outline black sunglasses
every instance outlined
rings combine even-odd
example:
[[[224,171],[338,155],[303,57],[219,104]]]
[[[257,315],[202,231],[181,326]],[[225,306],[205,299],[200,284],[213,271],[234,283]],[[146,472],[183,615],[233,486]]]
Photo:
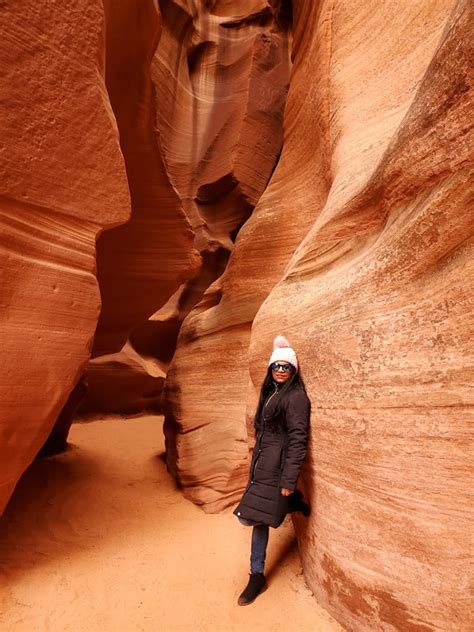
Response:
[[[292,365],[288,363],[283,364],[276,362],[275,362],[270,365],[272,370],[275,371],[282,370],[280,371],[288,372],[292,370]]]

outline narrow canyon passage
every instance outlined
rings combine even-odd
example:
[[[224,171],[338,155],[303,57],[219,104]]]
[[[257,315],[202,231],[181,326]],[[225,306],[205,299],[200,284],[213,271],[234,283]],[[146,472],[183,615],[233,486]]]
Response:
[[[251,606],[243,608],[236,605],[237,597],[247,581],[250,530],[238,524],[230,510],[217,515],[207,514],[184,498],[167,472],[164,460],[164,442],[161,430],[162,416],[142,416],[125,420],[112,418],[72,426],[68,450],[63,454],[33,463],[22,478],[0,523],[0,618],[2,632],[83,631],[94,632],[191,630],[222,631],[246,629],[272,631],[336,632],[342,629],[316,602],[304,582],[291,518],[276,531],[271,530],[268,554],[268,590]]]

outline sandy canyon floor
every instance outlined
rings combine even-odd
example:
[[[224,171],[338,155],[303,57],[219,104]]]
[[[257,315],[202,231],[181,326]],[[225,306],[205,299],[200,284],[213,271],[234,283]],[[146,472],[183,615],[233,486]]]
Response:
[[[160,416],[143,416],[126,420],[110,418],[73,426],[70,435],[70,447],[64,454],[34,463],[22,478],[5,514],[0,520],[0,627],[2,631],[89,631],[223,631],[242,630],[334,632],[342,629],[315,601],[304,582],[291,520],[287,519],[277,531],[271,529],[267,570],[269,588],[251,606],[239,607],[235,601],[247,581],[250,530],[237,522],[230,510],[220,515],[207,515],[183,497],[166,471]]]

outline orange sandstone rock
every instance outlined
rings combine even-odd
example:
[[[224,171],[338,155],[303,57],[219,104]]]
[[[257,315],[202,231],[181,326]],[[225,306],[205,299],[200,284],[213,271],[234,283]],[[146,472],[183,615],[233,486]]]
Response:
[[[238,3],[214,3],[209,12],[199,3],[168,2],[163,9],[163,33],[153,65],[158,85],[169,85],[170,89],[158,91],[160,131],[169,172],[196,233],[196,246],[204,257],[201,273],[183,289],[172,315],[175,322],[182,320],[199,299],[198,304],[185,321],[181,332],[177,355],[168,374],[165,406],[168,412],[166,423],[168,464],[193,500],[215,509],[235,498],[243,473],[247,451],[245,426],[241,414],[245,407],[245,384],[242,379],[247,343],[239,331],[228,329],[224,341],[219,331],[220,351],[208,353],[215,343],[206,326],[202,327],[200,316],[206,319],[215,313],[217,323],[224,312],[233,317],[220,303],[227,273],[220,277],[238,231],[259,199],[275,166],[282,140],[282,117],[289,73],[287,34],[275,28],[272,12],[265,1]],[[242,282],[250,282],[247,261],[240,273]],[[232,350],[235,343],[242,356],[236,362]],[[202,460],[200,451],[209,449],[210,460]],[[229,363],[229,371],[219,369],[220,362]],[[187,471],[199,485],[188,484]],[[212,395],[205,401],[206,388],[211,388]],[[180,382],[186,383],[186,393],[180,391]],[[216,369],[221,374],[216,381]],[[221,394],[224,398],[215,406]],[[225,380],[224,389],[218,385]]]
[[[275,29],[272,13],[266,2],[254,1],[243,3],[215,3],[209,8],[202,2],[169,2],[162,5],[162,34],[152,65],[152,78],[155,86],[157,125],[167,171],[196,234],[195,245],[201,255],[201,267],[192,279],[183,285],[172,301],[145,323],[135,327],[129,341],[144,358],[154,357],[166,369],[172,356],[179,327],[186,315],[201,299],[204,292],[224,271],[237,234],[259,199],[273,170],[281,148],[283,111],[289,75],[289,58],[287,34]]]
[[[174,352],[177,333],[183,319],[201,299],[204,292],[224,271],[237,234],[259,199],[273,170],[281,147],[283,110],[289,75],[289,53],[286,33],[275,30],[271,11],[264,1],[252,1],[238,6],[216,3],[209,9],[201,2],[162,3],[162,31],[151,69],[153,104],[145,102],[141,111],[154,119],[158,133],[146,126],[139,126],[134,116],[137,96],[142,100],[150,95],[136,87],[132,92],[123,80],[130,78],[123,68],[133,67],[133,85],[143,80],[143,72],[137,72],[135,48],[109,54],[115,65],[108,73],[108,85],[122,137],[129,140],[129,146],[122,145],[130,177],[133,210],[131,223],[103,235],[99,243],[99,274],[104,304],[94,350],[96,356],[107,352],[128,333],[125,321],[136,324],[129,334],[129,344],[148,361],[153,360],[166,369]],[[158,221],[163,215],[163,187],[155,190],[157,201],[152,203],[146,181],[155,182],[162,170],[153,160],[136,160],[147,154],[136,146],[147,146],[155,143],[166,164],[166,172],[195,232],[195,245],[202,257],[199,269],[161,310],[159,300],[177,277],[173,273],[178,264],[176,255],[184,256],[186,246],[179,237],[179,221],[171,219],[164,225]],[[137,33],[129,33],[130,13],[143,10],[125,3],[108,28],[119,44],[122,40],[116,33],[127,31],[127,36],[141,41],[147,53],[140,62],[145,64],[151,54],[145,33],[158,25],[151,14],[144,25],[137,21]],[[156,312],[143,324],[137,316],[145,313],[144,306],[151,307],[154,300]],[[115,387],[107,382],[112,373],[104,372],[99,379],[110,394]],[[142,207],[135,208],[135,200],[144,198],[148,207],[145,221]],[[151,263],[153,257],[160,260],[159,267]],[[164,255],[159,250],[163,244],[168,245]],[[84,407],[93,406],[88,395]],[[150,290],[139,289],[146,281]],[[137,392],[137,405],[144,400]],[[115,369],[123,365],[118,357]],[[121,303],[130,294],[135,298]],[[128,58],[133,53],[133,66]],[[93,374],[99,377],[96,365]]]
[[[285,142],[279,164],[257,207],[240,233],[227,269],[184,322],[165,388],[168,406],[166,428],[170,465],[189,497],[209,511],[219,510],[239,498],[247,473],[244,422],[248,363],[252,371],[247,416],[249,423],[275,333],[285,333],[296,348],[313,405],[310,446],[301,481],[314,507],[310,520],[295,519],[306,579],[321,603],[349,629],[451,630],[472,628],[468,597],[471,579],[465,563],[469,544],[472,500],[466,474],[470,470],[468,440],[472,401],[468,387],[469,343],[472,336],[467,284],[472,277],[472,91],[469,61],[472,57],[472,19],[468,2],[407,3],[402,6],[381,1],[361,9],[360,3],[294,1],[293,68],[285,116]]]
[[[159,410],[162,386],[164,381],[165,375],[161,368],[154,363],[143,358],[127,343],[121,352],[113,354],[100,356],[91,360],[86,368],[85,375],[87,382],[87,393],[80,408],[79,416],[86,415],[90,413],[134,413],[144,410]]]
[[[468,629],[470,614],[466,594],[470,574],[464,563],[470,536],[470,491],[461,472],[468,472],[468,429],[471,419],[468,379],[470,327],[467,282],[472,276],[472,200],[473,142],[469,111],[472,107],[468,71],[472,33],[466,4],[459,3],[451,13],[452,3],[410,7],[404,16],[391,16],[391,8],[380,6],[358,30],[350,29],[350,16],[336,3],[334,10],[325,4],[318,20],[323,32],[316,31],[304,54],[296,55],[291,91],[302,87],[326,28],[331,28],[328,111],[318,114],[325,122],[327,143],[322,149],[330,164],[331,190],[312,228],[295,253],[281,282],[272,290],[253,323],[252,378],[257,388],[262,351],[268,348],[276,322],[297,348],[313,403],[310,449],[302,480],[315,509],[309,523],[298,519],[296,525],[306,577],[318,600],[348,628],[417,630],[440,629]],[[371,79],[360,92],[353,82],[359,57],[363,73]],[[386,61],[368,53],[383,40]],[[302,25],[310,21],[310,4],[299,16]],[[393,24],[404,24],[403,46]],[[399,69],[395,77],[390,75],[390,65]],[[331,115],[331,100],[338,105]],[[296,114],[289,105],[288,118]]]
[[[100,231],[126,221],[130,213],[128,188],[116,127],[104,82],[103,3],[82,1],[63,7],[56,2],[31,4],[20,0],[2,11],[2,105],[1,124],[2,152],[0,214],[2,241],[0,248],[2,280],[2,366],[0,386],[0,513],[4,507],[19,477],[45,441],[88,359],[100,306],[100,300],[95,271],[95,239]]]
[[[94,344],[93,356],[97,356],[120,351],[133,327],[143,322],[161,307],[184,281],[195,274],[199,265],[199,258],[193,247],[194,235],[164,165],[162,148],[156,128],[156,87],[150,78],[150,65],[161,33],[161,19],[156,3],[152,0],[107,0],[106,5],[106,84],[120,133],[120,142],[126,165],[132,208],[131,220],[126,224],[102,234],[98,242],[98,276],[103,304]]]
[[[6,15],[4,58],[7,62],[3,131],[2,257],[5,358],[0,405],[1,511],[17,479],[45,441],[87,362],[99,311],[99,298],[95,274],[95,240],[99,232],[127,221],[132,198],[132,222],[102,234],[98,246],[98,270],[104,302],[89,374],[100,394],[115,399],[119,364],[120,394],[142,403],[143,392],[129,388],[152,376],[152,390],[170,365],[165,388],[167,463],[188,498],[214,512],[237,501],[246,480],[253,408],[275,334],[284,333],[296,348],[313,405],[310,444],[301,482],[314,507],[310,520],[295,519],[306,578],[320,602],[349,629],[451,630],[471,629],[466,544],[470,542],[470,508],[468,426],[472,416],[467,370],[471,325],[466,282],[472,278],[472,76],[472,18],[467,0],[405,3],[297,0],[293,1],[292,70],[284,123],[284,143],[278,165],[269,183],[281,145],[282,115],[289,69],[286,33],[276,30],[290,24],[289,2],[255,0],[207,2],[173,0],[162,4],[162,19],[153,1],[107,0],[104,5],[93,2],[59,11],[57,6],[30,8],[20,1]]]

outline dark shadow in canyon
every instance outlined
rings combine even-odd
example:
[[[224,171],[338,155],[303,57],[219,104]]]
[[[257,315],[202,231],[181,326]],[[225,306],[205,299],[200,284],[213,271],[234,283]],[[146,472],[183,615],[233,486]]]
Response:
[[[297,551],[298,549],[296,537],[295,536],[279,549],[276,557],[271,564],[267,562],[265,573],[265,575],[268,581],[277,575],[286,573],[286,564],[293,555],[297,555]],[[270,535],[268,549],[271,550],[272,542],[272,530],[270,530]]]
[[[14,575],[33,570],[39,566],[55,562],[55,558],[74,555],[75,551],[91,548],[96,544],[95,540],[85,541],[83,537],[78,538],[74,526],[73,517],[68,515],[68,508],[74,500],[75,505],[79,504],[93,532],[95,522],[104,520],[104,506],[97,507],[91,502],[91,480],[107,476],[106,471],[100,467],[100,462],[72,444],[68,444],[66,451],[60,455],[35,461],[23,474],[0,521],[0,574],[5,575]],[[54,555],[52,558],[50,542],[55,539]],[[43,543],[46,543],[47,555],[43,551]],[[113,520],[109,526],[113,535]]]

